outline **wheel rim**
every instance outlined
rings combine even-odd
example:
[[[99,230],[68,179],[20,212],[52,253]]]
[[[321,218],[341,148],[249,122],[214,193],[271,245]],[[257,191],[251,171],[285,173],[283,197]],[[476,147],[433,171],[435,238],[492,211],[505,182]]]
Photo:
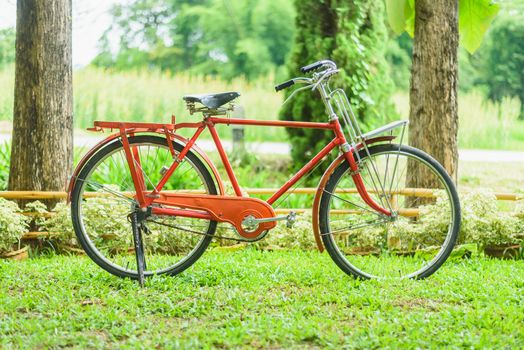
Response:
[[[136,276],[136,260],[134,252],[131,225],[128,221],[127,217],[135,203],[124,197],[132,197],[135,192],[123,149],[117,147],[106,154],[93,165],[88,173],[80,179],[81,185],[77,200],[78,216],[78,225],[89,255],[100,265],[110,271],[130,276]],[[191,258],[201,254],[212,239],[204,234],[214,234],[214,223],[207,220],[161,216],[155,216],[146,220],[145,224],[151,232],[142,234],[147,266],[146,275],[179,272],[191,264]],[[157,184],[162,175],[161,167],[169,167],[173,158],[167,145],[148,141],[132,142],[132,146],[138,148],[146,186],[149,191]],[[201,170],[186,156],[166,185],[163,190],[186,190],[210,193],[210,189]],[[188,229],[202,234],[189,233]],[[170,225],[166,226],[159,223]]]
[[[361,163],[361,175],[372,198],[386,208],[390,207],[399,214],[394,222],[371,211],[358,195],[352,180],[346,171],[333,183],[327,185],[325,191],[329,194],[327,226],[322,233],[331,244],[338,259],[337,263],[358,277],[387,279],[410,278],[423,276],[443,262],[447,257],[454,242],[454,233],[457,217],[451,189],[442,175],[426,160],[411,152],[380,151],[365,157]],[[416,174],[424,173],[424,181],[417,181],[427,190],[423,191],[417,186]],[[380,180],[374,175],[377,171],[380,175]],[[385,192],[387,196],[379,196]],[[391,199],[386,202],[385,197]]]

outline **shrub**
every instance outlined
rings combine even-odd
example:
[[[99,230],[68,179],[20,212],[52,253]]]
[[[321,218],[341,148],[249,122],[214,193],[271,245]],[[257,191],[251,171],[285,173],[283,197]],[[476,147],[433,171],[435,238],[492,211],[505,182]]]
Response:
[[[490,245],[512,244],[522,242],[522,237],[519,233],[519,219],[515,212],[502,212],[498,210],[496,198],[492,191],[478,190],[461,196],[462,212],[461,241],[476,243],[483,247]]]
[[[490,245],[524,244],[524,201],[518,202],[514,212],[502,212],[498,209],[495,195],[491,191],[481,190],[460,195],[462,207],[462,222],[458,244],[475,243],[482,247]],[[110,249],[122,249],[132,245],[129,223],[126,218],[129,213],[129,205],[118,201],[112,202],[105,198],[98,197],[87,200],[82,209],[90,218],[97,217],[95,221],[84,221],[92,240],[102,240],[104,245]],[[398,249],[405,251],[416,249],[410,242],[422,243],[429,247],[431,243],[426,237],[434,237],[440,233],[445,234],[447,227],[442,219],[447,213],[443,197],[437,195],[437,201],[433,204],[420,207],[424,217],[415,226],[404,220],[398,220],[389,233],[388,244],[399,244]],[[298,216],[293,228],[288,228],[281,222],[262,240],[255,243],[256,247],[263,249],[287,249],[294,248],[308,250],[316,247],[311,224],[312,213],[309,211]],[[52,235],[50,239],[60,247],[77,246],[75,235],[71,221],[69,205],[60,202],[55,209],[56,214],[39,224],[41,228],[58,235]],[[148,236],[148,248],[156,252],[170,254],[175,253],[191,241],[192,235],[174,235],[171,228],[163,226],[155,226],[152,234]],[[351,232],[352,239],[356,246],[364,248],[377,245],[384,233],[380,228],[367,228]],[[218,226],[216,236],[228,236],[231,230],[229,225],[222,224]],[[215,244],[222,246],[234,245],[238,242],[218,238]],[[45,206],[31,203],[27,206],[38,212],[45,211]],[[110,211],[118,214],[119,219],[115,220],[115,216],[105,214]],[[232,192],[231,185],[226,185],[227,193]],[[410,238],[400,242],[397,237]]]
[[[278,223],[276,227],[270,231],[264,239],[256,243],[256,247],[264,249],[287,249],[294,248],[306,250],[315,249],[316,245],[313,235],[311,223],[312,215],[310,210],[301,215],[297,215],[297,219],[292,228],[288,228],[284,223]]]
[[[14,245],[20,242],[21,237],[27,232],[28,226],[27,224],[28,220],[25,216],[21,214],[18,206],[15,202],[9,201],[3,198],[0,198],[0,254],[11,251]]]
[[[333,87],[345,89],[357,117],[366,125],[365,129],[373,128],[391,118],[394,111],[389,98],[393,85],[388,75],[385,54],[387,35],[384,20],[384,4],[380,1],[362,0],[347,2],[330,2],[309,0],[295,2],[297,8],[295,45],[288,67],[289,73],[293,78],[298,74],[301,66],[326,58],[334,60],[343,71],[333,80]],[[281,119],[301,121],[315,121],[328,122],[324,106],[318,95],[313,96],[308,92],[303,92],[284,105],[280,115]],[[309,160],[309,153],[314,154],[332,139],[332,135],[317,129],[293,129],[288,130],[292,147],[292,155],[297,165],[303,164]],[[288,89],[286,96],[290,95],[292,89]]]
[[[119,200],[106,197],[97,197],[88,199],[83,203],[82,210],[85,214],[84,223],[87,232],[97,248],[102,248],[112,251],[118,251],[127,249],[133,246],[130,223],[127,218],[130,212],[130,204]],[[75,248],[79,247],[74,230],[70,213],[70,207],[65,203],[59,203],[55,208],[55,214],[41,224],[41,228],[52,233],[49,239],[57,245],[59,249]],[[157,253],[176,254],[181,250],[187,248],[189,244],[193,243],[193,236],[187,235],[174,235],[172,228],[152,223],[148,224],[153,232],[147,235],[147,249]]]

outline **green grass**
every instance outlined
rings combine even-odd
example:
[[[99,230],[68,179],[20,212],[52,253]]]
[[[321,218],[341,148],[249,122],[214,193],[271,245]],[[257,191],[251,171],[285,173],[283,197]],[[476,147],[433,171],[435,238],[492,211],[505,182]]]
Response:
[[[84,348],[301,348],[432,348],[446,346],[457,348],[520,348],[524,346],[524,266],[523,262],[490,260],[478,258],[448,262],[435,275],[424,281],[404,281],[398,282],[356,281],[343,274],[326,255],[315,252],[264,252],[249,249],[235,252],[208,251],[198,263],[178,277],[158,277],[147,282],[146,288],[140,289],[135,282],[111,276],[84,257],[65,257],[39,258],[21,262],[0,261],[0,301],[0,348],[56,348],[61,347]]]
[[[245,108],[245,117],[255,119],[277,119],[284,94],[275,93],[273,87],[276,82],[274,77],[270,76],[251,82],[238,78],[228,82],[213,78],[184,75],[171,75],[158,72],[112,72],[91,68],[86,68],[74,72],[74,116],[75,128],[84,129],[91,126],[94,120],[119,120],[153,122],[169,122],[172,114],[176,115],[178,121],[197,121],[199,116],[189,116],[182,98],[184,94],[229,91],[239,91],[242,95],[238,103]],[[465,148],[501,149],[524,150],[524,121],[516,120],[521,107],[516,99],[507,99],[500,105],[487,102],[478,91],[459,96],[459,147]],[[0,121],[8,121],[12,119],[14,75],[14,66],[0,71]],[[246,127],[245,132],[247,141],[277,141],[286,142],[288,138],[284,128]],[[406,120],[409,115],[409,101],[407,93],[400,92],[392,96],[401,117]],[[228,126],[220,125],[219,129],[221,137],[230,138],[231,132]],[[0,123],[0,129],[5,132],[11,126]],[[204,133],[203,137],[208,137],[208,133]],[[191,135],[184,131],[186,136]]]

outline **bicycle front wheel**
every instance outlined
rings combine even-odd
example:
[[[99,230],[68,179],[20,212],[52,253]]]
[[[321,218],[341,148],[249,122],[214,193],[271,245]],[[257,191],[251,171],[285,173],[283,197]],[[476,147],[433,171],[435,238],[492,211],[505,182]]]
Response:
[[[105,270],[120,277],[138,278],[131,223],[128,216],[136,206],[134,185],[121,141],[115,141],[98,151],[81,170],[73,188],[71,208],[73,224],[78,241],[90,258]],[[189,267],[201,256],[209,244],[216,229],[217,222],[201,219],[167,216],[150,216],[143,223],[142,237],[146,265],[145,276],[151,276],[157,274],[177,274]],[[165,138],[147,135],[129,137],[130,145],[139,159],[135,164],[141,170],[146,188],[150,191],[158,183],[165,171],[173,162],[173,158]],[[190,151],[165,185],[163,190],[185,191],[216,195],[217,191],[213,178],[201,160]],[[175,152],[179,152],[183,149],[181,145],[174,143]]]
[[[369,148],[369,154],[362,149],[359,154],[360,159],[359,166],[364,183],[371,197],[378,203],[395,214],[391,217],[373,211],[360,197],[352,180],[347,160],[340,164],[331,175],[326,184],[320,201],[319,224],[323,242],[327,251],[335,262],[344,272],[357,278],[370,279],[425,278],[435,272],[444,262],[452,251],[457,238],[460,226],[460,204],[454,184],[445,170],[438,162],[422,151],[411,147],[392,144],[383,144]]]

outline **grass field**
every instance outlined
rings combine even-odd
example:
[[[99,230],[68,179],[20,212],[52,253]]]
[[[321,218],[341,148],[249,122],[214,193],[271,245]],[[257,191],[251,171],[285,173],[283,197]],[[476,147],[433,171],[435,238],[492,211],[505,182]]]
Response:
[[[424,281],[402,281],[398,282],[356,281],[343,274],[326,255],[315,252],[266,252],[248,249],[234,252],[209,251],[190,269],[175,278],[159,277],[147,282],[146,288],[140,289],[135,282],[111,276],[84,257],[63,257],[41,258],[20,262],[0,262],[0,334],[0,348],[18,348],[192,348],[433,348],[440,347],[463,348],[524,348],[524,264],[520,261],[500,261],[477,258],[447,262],[435,275]]]
[[[173,76],[156,72],[136,72],[114,73],[88,68],[74,72],[74,109],[75,127],[81,129],[92,126],[93,120],[124,120],[158,122],[169,122],[171,114],[175,114],[179,121],[197,120],[199,116],[189,116],[182,98],[184,94],[226,91],[239,91],[242,95],[238,102],[244,107],[246,117],[257,119],[277,119],[283,96],[272,89],[276,82],[272,76],[267,77],[254,82],[248,82],[241,78],[227,82],[208,77],[180,75]],[[518,121],[519,101],[507,99],[500,105],[486,102],[478,91],[468,94],[459,96],[459,147],[464,148],[503,149],[520,150],[524,149],[524,121]],[[12,119],[14,73],[11,67],[0,72],[0,120],[8,121]],[[248,141],[287,141],[287,136],[283,128],[275,128],[247,127],[245,133]],[[398,92],[393,98],[401,118],[407,119],[409,113],[408,94]],[[222,126],[221,136],[230,137],[231,133],[226,126]]]

